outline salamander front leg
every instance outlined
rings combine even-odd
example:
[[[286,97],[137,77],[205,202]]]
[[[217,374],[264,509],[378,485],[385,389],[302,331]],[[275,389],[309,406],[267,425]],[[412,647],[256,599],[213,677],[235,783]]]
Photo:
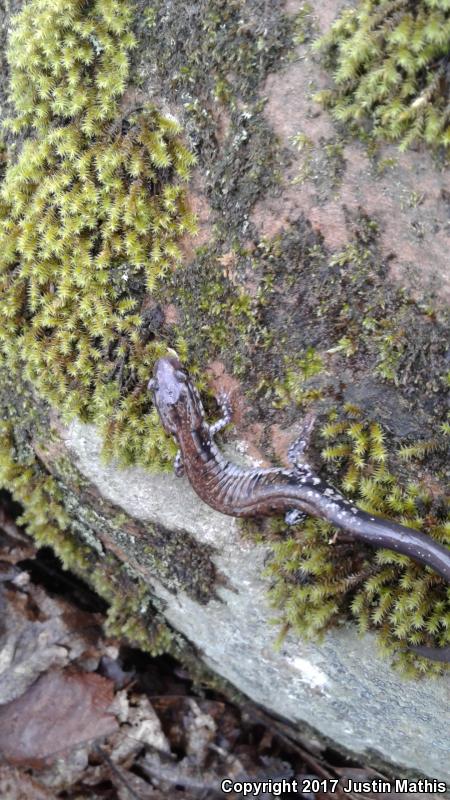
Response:
[[[232,409],[228,393],[223,392],[216,399],[219,406],[222,412],[222,416],[214,423],[209,426],[211,436],[213,436],[219,431],[223,429],[230,422],[232,418]]]
[[[175,474],[178,477],[182,477],[184,473],[184,465],[181,452],[179,449],[174,460],[173,466]]]

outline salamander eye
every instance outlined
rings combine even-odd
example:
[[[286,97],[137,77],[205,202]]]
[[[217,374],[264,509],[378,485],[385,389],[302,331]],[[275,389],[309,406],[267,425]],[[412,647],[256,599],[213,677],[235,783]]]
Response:
[[[151,380],[150,378],[148,385],[148,389],[151,391],[155,391],[158,389],[158,385],[156,380],[153,377]]]
[[[177,380],[181,382],[186,383],[187,379],[187,375],[182,371],[180,370],[176,370],[175,372],[175,376]]]

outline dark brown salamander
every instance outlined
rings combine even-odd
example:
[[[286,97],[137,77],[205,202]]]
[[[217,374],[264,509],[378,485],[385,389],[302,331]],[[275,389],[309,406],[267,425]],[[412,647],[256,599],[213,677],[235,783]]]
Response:
[[[223,400],[224,417],[213,425],[208,425],[198,392],[178,359],[165,356],[156,362],[153,378],[149,384],[164,430],[176,439],[180,450],[175,465],[177,474],[185,472],[193,488],[202,500],[219,512],[236,517],[266,516],[286,513],[287,521],[292,522],[303,514],[308,514],[328,521],[356,539],[361,540],[376,548],[386,548],[408,556],[414,560],[430,567],[450,583],[450,550],[423,533],[381,517],[364,512],[316,475],[308,464],[303,462],[303,454],[306,444],[305,434],[292,445],[288,453],[293,468],[242,468],[225,459],[212,438],[230,419],[229,409]],[[427,648],[429,657],[441,651]]]

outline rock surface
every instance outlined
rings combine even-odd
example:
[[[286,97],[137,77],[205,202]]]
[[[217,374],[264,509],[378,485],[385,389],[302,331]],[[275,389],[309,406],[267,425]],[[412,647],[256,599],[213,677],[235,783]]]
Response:
[[[105,465],[100,456],[101,442],[94,427],[75,422],[63,431],[63,440],[80,472],[96,486],[101,495],[135,518],[162,524],[170,529],[188,532],[201,544],[215,547],[214,562],[225,583],[217,588],[217,598],[202,606],[183,592],[172,594],[149,573],[148,581],[154,594],[165,603],[164,614],[171,625],[196,645],[208,667],[229,681],[252,700],[293,723],[305,723],[339,746],[376,763],[385,763],[395,770],[420,772],[432,778],[450,781],[448,741],[443,731],[449,728],[449,684],[447,679],[414,681],[404,679],[377,653],[374,636],[359,637],[354,627],[344,627],[328,634],[322,644],[307,642],[288,636],[279,652],[273,648],[277,630],[270,624],[271,612],[266,600],[267,581],[262,577],[266,549],[241,540],[235,521],[208,508],[193,492],[186,480],[170,475],[151,475],[139,468],[120,469],[112,463]]]

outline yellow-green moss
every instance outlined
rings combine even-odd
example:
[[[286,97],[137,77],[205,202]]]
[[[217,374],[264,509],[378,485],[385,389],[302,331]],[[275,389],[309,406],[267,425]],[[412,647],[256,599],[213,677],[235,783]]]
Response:
[[[400,142],[401,150],[422,139],[432,147],[450,147],[450,135],[448,59],[450,52],[450,3],[446,0],[362,0],[356,8],[344,10],[327,34],[318,40],[315,46],[325,53],[329,67],[333,70],[335,89],[320,92],[316,97],[332,110],[333,116],[339,121],[355,123],[359,126],[369,119],[373,125],[373,133],[377,137]]]
[[[320,373],[324,367],[322,356],[310,347],[300,356],[292,358],[285,356],[285,374],[283,380],[276,380],[273,387],[276,397],[272,404],[277,408],[284,408],[291,404],[301,406],[321,398],[321,389],[309,386],[309,379]]]
[[[57,122],[61,124],[76,116],[84,133],[91,135],[100,132],[105,120],[114,118],[117,112],[117,102],[124,90],[128,73],[128,52],[135,44],[134,36],[129,30],[132,13],[131,4],[115,0],[97,0],[86,4],[75,0],[31,0],[14,19],[7,57],[11,68],[11,96],[17,111],[17,116],[8,123],[16,133],[28,126],[45,132]]]
[[[151,106],[124,114],[117,105],[128,75],[128,54],[135,41],[129,32],[131,6],[117,0],[101,0],[91,3],[32,0],[16,18],[10,44],[11,96],[18,115],[8,123],[13,130],[32,129],[16,161],[7,168],[0,196],[0,348],[11,367],[21,369],[43,397],[66,414],[97,422],[105,434],[108,450],[126,461],[134,460],[148,465],[166,462],[171,451],[162,435],[156,414],[149,412],[146,384],[154,359],[166,350],[165,345],[142,337],[140,312],[145,290],[151,291],[182,259],[177,241],[186,233],[195,233],[195,219],[186,206],[184,185],[195,158],[181,141],[179,123]]]
[[[387,550],[373,551],[338,538],[330,544],[336,531],[328,522],[309,518],[295,534],[287,533],[281,539],[279,529],[271,544],[273,556],[266,572],[273,580],[270,596],[273,606],[282,610],[279,619],[284,631],[291,628],[307,636],[314,636],[321,632],[349,606],[361,630],[376,629],[382,649],[393,656],[404,672],[413,674],[417,671],[439,673],[443,666],[417,657],[405,649],[410,645],[427,644],[445,647],[450,641],[450,592],[444,581],[435,573],[403,556]],[[325,460],[339,465],[340,484],[347,496],[354,498],[359,507],[370,513],[378,513],[425,532],[442,543],[450,545],[450,517],[442,499],[432,497],[430,493],[415,483],[399,482],[389,470],[384,431],[378,423],[361,420],[357,408],[348,407],[346,414],[331,413],[329,422],[322,427],[321,434],[325,444],[322,455]]]

